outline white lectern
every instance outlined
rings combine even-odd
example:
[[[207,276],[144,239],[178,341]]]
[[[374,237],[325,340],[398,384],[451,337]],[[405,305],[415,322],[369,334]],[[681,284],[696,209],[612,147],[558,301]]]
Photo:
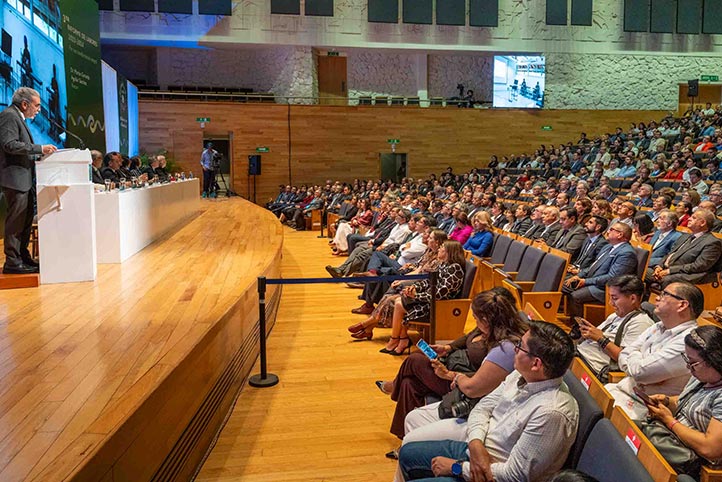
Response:
[[[86,281],[95,281],[97,272],[96,258],[95,209],[94,187],[90,179],[90,169],[91,159],[90,150],[62,149],[36,162],[37,188],[38,229],[40,264],[40,280],[41,284]]]

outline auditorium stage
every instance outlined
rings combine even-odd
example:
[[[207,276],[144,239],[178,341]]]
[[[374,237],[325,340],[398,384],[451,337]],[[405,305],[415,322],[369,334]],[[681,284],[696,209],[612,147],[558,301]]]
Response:
[[[241,199],[202,200],[200,213],[182,227],[174,230],[121,264],[99,265],[97,281],[0,291],[0,481],[54,481],[58,480],[125,481],[188,479],[198,465],[258,353],[258,324],[256,276],[279,276],[284,231],[269,212]],[[269,286],[269,318],[273,318],[280,291]]]

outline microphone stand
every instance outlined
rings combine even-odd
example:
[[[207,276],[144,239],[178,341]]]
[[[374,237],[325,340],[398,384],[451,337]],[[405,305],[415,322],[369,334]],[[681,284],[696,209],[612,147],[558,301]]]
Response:
[[[82,150],[86,149],[86,146],[83,140],[77,135],[70,131],[59,123],[49,117],[48,118],[49,121],[63,132],[64,132],[72,137],[78,141],[79,145],[79,149]]]

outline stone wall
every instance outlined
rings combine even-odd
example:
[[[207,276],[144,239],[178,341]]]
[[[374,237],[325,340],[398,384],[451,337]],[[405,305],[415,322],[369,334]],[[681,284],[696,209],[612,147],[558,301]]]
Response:
[[[391,53],[378,50],[352,50],[347,53],[347,68],[348,96],[353,98],[361,95],[412,96],[416,96],[418,90],[417,79],[418,67],[415,54],[403,52],[399,53],[395,52]]]
[[[278,46],[257,49],[251,48],[235,50],[227,49],[192,49],[158,48],[158,82],[163,88],[169,85],[184,86],[216,86],[249,88],[256,92],[273,92],[279,101],[285,102],[284,96],[314,97],[318,92],[316,65],[311,47]]]
[[[708,72],[717,72],[720,64],[718,59],[707,57],[648,55],[609,55],[551,54],[546,57],[547,72],[546,77],[545,108],[557,109],[655,109],[676,110],[678,105],[679,84]]]
[[[466,90],[470,89],[474,91],[474,98],[479,101],[492,101],[492,92],[493,56],[482,53],[463,55],[445,55],[437,54],[429,55],[428,69],[429,97],[450,97],[458,95],[456,87],[459,83],[463,84]]]

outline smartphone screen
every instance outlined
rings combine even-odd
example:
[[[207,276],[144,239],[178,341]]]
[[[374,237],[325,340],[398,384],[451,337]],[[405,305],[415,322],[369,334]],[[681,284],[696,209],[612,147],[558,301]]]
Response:
[[[425,340],[421,339],[417,342],[417,347],[431,360],[437,359],[438,355]]]
[[[641,389],[635,386],[633,389],[634,393],[647,405],[655,405],[655,404],[645,392]]]

